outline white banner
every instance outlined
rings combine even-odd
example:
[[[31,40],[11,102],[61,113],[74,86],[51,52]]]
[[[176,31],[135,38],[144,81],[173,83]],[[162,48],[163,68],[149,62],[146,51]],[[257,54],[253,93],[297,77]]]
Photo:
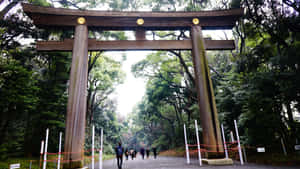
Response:
[[[257,152],[265,152],[265,147],[258,147],[257,150]]]
[[[11,164],[10,167],[10,169],[16,169],[20,168],[20,164]]]

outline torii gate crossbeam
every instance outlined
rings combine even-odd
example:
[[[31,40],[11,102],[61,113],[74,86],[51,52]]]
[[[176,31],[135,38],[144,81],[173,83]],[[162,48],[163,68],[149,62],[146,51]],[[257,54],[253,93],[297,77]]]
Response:
[[[64,156],[64,160],[70,161],[64,165],[64,168],[73,169],[82,167],[83,163],[83,155],[85,125],[86,105],[87,72],[88,68],[88,51],[135,50],[192,50],[198,101],[200,109],[201,123],[203,131],[204,144],[211,145],[209,150],[221,153],[223,149],[213,89],[207,62],[205,50],[230,50],[234,49],[234,42],[229,40],[221,41],[208,40],[203,38],[202,33],[202,29],[232,29],[236,22],[243,14],[243,9],[237,9],[213,11],[185,12],[127,12],[105,11],[95,11],[66,9],[36,6],[28,4],[22,4],[23,10],[33,21],[36,26],[44,28],[53,27],[75,28],[74,39],[68,39],[59,42],[55,41],[37,42],[37,50],[42,51],[73,51],[69,90],[65,138],[65,152],[73,152]],[[132,30],[136,31],[136,41],[98,41],[88,38],[88,28],[94,27],[103,30]],[[191,30],[191,40],[171,41],[149,41],[145,39],[145,30]],[[215,154],[209,154],[211,158]]]

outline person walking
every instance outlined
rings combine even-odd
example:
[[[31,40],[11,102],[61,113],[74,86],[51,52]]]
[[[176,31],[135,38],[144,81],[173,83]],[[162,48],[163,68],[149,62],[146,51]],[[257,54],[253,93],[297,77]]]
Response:
[[[154,159],[156,159],[157,153],[156,147],[153,147],[152,149],[153,151]]]
[[[129,154],[128,148],[126,148],[125,153],[126,160],[128,160]]]
[[[143,161],[144,159],[145,151],[144,147],[141,147],[140,151]]]
[[[137,154],[137,152],[135,148],[134,150],[134,158],[136,158]]]
[[[122,169],[123,158],[123,154],[124,150],[120,141],[119,144],[116,148],[115,150],[116,152],[117,163],[118,169]]]
[[[131,158],[133,161],[134,157],[134,150],[132,148],[130,151]]]
[[[146,157],[149,158],[150,152],[149,148],[147,148],[146,151]]]

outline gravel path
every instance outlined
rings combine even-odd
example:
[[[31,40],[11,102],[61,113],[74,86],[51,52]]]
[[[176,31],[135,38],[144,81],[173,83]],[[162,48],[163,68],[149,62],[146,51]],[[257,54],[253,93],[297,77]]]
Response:
[[[300,167],[296,167],[270,166],[251,164],[246,164],[242,167],[237,161],[234,165],[228,166],[212,166],[204,165],[200,168],[198,161],[195,159],[191,160],[191,164],[189,165],[186,164],[186,160],[184,158],[174,157],[158,157],[157,159],[153,159],[153,157],[143,160],[142,159],[138,157],[137,159],[131,160],[126,161],[124,157],[123,168],[121,169],[193,169],[197,168],[204,169],[299,169]],[[103,169],[117,169],[117,164],[116,159],[112,159],[114,160],[108,160],[104,162]],[[99,163],[95,164],[95,169],[98,169],[98,164]]]

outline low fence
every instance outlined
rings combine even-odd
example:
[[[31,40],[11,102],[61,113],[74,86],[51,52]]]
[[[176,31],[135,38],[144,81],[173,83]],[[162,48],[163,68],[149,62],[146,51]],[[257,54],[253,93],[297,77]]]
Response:
[[[101,129],[100,148],[96,149],[95,146],[95,126],[93,126],[92,129],[92,148],[90,149],[79,152],[63,152],[61,151],[62,147],[62,132],[59,133],[59,145],[58,152],[48,152],[49,129],[46,130],[46,134],[45,141],[41,141],[40,158],[39,160],[11,160],[10,159],[8,168],[13,169],[21,168],[32,169],[61,169],[63,164],[75,161],[80,161],[83,159],[72,159],[68,160],[64,159],[64,155],[71,154],[83,154],[81,153],[90,154],[92,155],[88,156],[84,156],[84,162],[88,161],[89,162],[91,161],[91,168],[94,169],[95,167],[95,161],[96,155],[94,154],[98,153],[98,156],[99,164],[98,168],[101,169],[103,168],[103,129]],[[92,159],[90,160],[87,159]]]
[[[246,160],[246,154],[245,149],[242,154],[242,145],[241,147],[239,136],[236,120],[234,120],[235,130],[237,138],[235,142],[234,139],[233,135],[231,132],[231,137],[232,141],[230,142],[226,142],[225,137],[223,125],[221,125],[222,136],[223,140],[223,144],[221,145],[216,145],[200,144],[199,134],[197,120],[195,120],[195,135],[193,136],[197,137],[191,140],[196,140],[196,143],[189,144],[188,139],[186,126],[184,123],[184,132],[185,144],[186,154],[187,164],[190,164],[190,153],[195,154],[193,153],[198,153],[199,165],[202,166],[202,159],[203,153],[213,152],[220,153],[225,153],[225,158],[229,158],[229,153],[238,153],[240,162],[242,166],[244,163],[244,157]],[[224,147],[224,151],[213,151],[212,152],[211,147]],[[243,154],[244,152],[244,156],[243,158]]]

